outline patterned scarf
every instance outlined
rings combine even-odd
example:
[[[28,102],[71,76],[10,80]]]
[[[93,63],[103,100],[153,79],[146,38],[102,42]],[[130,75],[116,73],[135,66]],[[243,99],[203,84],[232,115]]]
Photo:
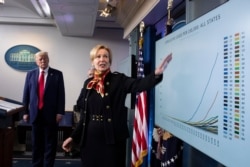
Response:
[[[98,93],[103,97],[104,97],[104,81],[105,77],[110,71],[110,69],[108,69],[108,70],[102,73],[99,72],[95,70],[94,74],[94,78],[88,83],[87,88],[87,89],[91,89],[94,88],[97,92]]]

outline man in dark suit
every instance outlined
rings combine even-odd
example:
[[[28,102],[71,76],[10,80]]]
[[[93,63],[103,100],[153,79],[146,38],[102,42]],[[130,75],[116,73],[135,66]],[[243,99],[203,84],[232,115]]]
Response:
[[[28,72],[26,78],[23,95],[23,103],[26,108],[25,112],[23,116],[23,120],[32,124],[32,167],[53,167],[56,155],[57,143],[58,125],[62,118],[65,112],[65,96],[64,81],[62,72],[53,68],[49,67],[49,57],[47,52],[41,51],[35,54],[35,58],[38,68]],[[42,79],[40,83],[41,77]]]

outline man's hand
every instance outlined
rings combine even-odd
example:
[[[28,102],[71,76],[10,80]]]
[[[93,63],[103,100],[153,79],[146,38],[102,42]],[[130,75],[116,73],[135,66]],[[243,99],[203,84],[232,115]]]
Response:
[[[24,122],[28,122],[29,118],[29,115],[28,114],[24,114],[23,116],[23,120]]]
[[[62,120],[63,116],[64,115],[58,114],[56,116],[56,122],[58,123]]]

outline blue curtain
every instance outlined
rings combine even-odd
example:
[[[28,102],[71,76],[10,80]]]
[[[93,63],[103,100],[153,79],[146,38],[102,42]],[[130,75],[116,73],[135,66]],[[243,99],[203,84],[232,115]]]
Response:
[[[144,61],[144,69],[145,75],[146,75],[155,70],[155,42],[156,30],[153,26],[149,26],[145,28],[144,35],[143,51]],[[152,90],[148,91],[148,114],[148,144],[149,142],[148,149],[148,155],[144,161],[142,162],[144,162],[142,166],[143,167],[149,166],[151,159],[151,152],[152,134],[154,126],[154,89],[150,89]]]

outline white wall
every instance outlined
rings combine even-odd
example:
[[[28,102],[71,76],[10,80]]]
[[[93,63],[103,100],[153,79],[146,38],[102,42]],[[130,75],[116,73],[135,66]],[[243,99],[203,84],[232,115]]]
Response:
[[[20,26],[16,25],[0,25],[0,38],[1,42],[0,49],[0,96],[13,99],[18,101],[22,101],[22,96],[26,72],[18,71],[8,66],[5,60],[5,54],[8,49],[16,45],[27,44],[49,52],[50,62],[51,67],[61,70],[64,74],[64,78],[66,95],[66,110],[72,110],[79,94],[84,81],[86,78],[88,70],[90,66],[89,53],[90,49],[97,44],[103,44],[107,45],[112,49],[113,55],[112,71],[118,70],[119,62],[129,56],[129,41],[123,38],[123,30],[96,30],[94,35],[92,38],[74,37],[63,37],[55,27],[45,26],[28,26],[24,25]]]

